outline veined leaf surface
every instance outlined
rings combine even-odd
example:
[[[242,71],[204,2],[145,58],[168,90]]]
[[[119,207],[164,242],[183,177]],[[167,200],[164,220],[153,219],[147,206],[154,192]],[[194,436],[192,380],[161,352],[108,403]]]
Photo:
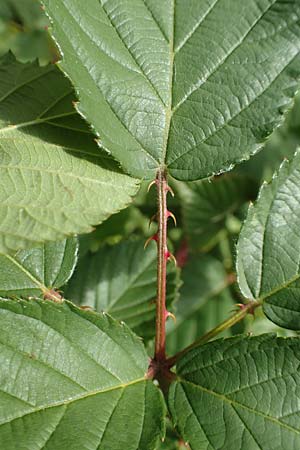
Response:
[[[65,296],[84,306],[89,306],[99,311],[104,311],[110,314],[116,319],[124,321],[142,337],[153,337],[155,333],[155,318],[157,281],[157,251],[153,243],[145,251],[141,240],[136,241],[125,241],[113,246],[104,246],[95,253],[88,252],[80,261],[73,276],[68,285]],[[179,274],[173,263],[169,264],[167,275],[167,302],[168,306],[175,300],[178,294],[179,280]]]
[[[77,260],[78,247],[76,238],[69,238],[63,241],[49,242],[31,249],[21,250],[13,255],[0,255],[0,296],[7,297],[19,297],[38,296],[45,295],[50,290],[59,288],[67,282],[73,273]]]
[[[62,239],[71,234],[88,232],[92,230],[92,225],[96,225],[113,213],[125,207],[131,200],[136,191],[136,180],[121,173],[114,162],[98,148],[93,139],[93,135],[85,123],[74,110],[72,103],[74,92],[69,82],[57,68],[50,66],[41,69],[37,64],[22,64],[17,62],[9,54],[0,60],[0,237],[0,252],[13,252],[21,248],[30,247],[41,242]]]
[[[234,449],[253,450],[297,450],[300,445],[300,428],[299,423],[300,405],[298,388],[300,381],[300,340],[296,338],[279,339],[273,335],[262,335],[257,337],[247,338],[241,336],[216,341],[194,349],[181,358],[177,365],[178,380],[171,385],[169,396],[169,405],[174,423],[179,429],[184,440],[188,442],[192,450],[230,450]]]
[[[264,310],[270,320],[283,327],[300,330],[300,261],[299,257],[300,239],[300,152],[298,151],[291,162],[285,161],[279,171],[270,184],[264,184],[262,188],[257,202],[249,208],[248,216],[240,235],[238,247],[237,269],[241,291],[245,297],[262,301]]]
[[[235,163],[247,158],[258,150],[266,138],[282,120],[282,112],[289,106],[298,86],[297,81],[300,71],[300,5],[298,0],[246,0],[243,5],[235,0],[93,0],[43,0],[53,24],[53,34],[62,52],[61,67],[74,83],[80,100],[78,110],[93,126],[99,138],[99,143],[116,157],[125,169],[134,176],[154,178],[158,167],[167,167],[170,174],[180,180],[201,179],[228,169]]]
[[[15,302],[3,299],[0,303],[0,377],[1,381],[0,404],[0,449],[10,450],[21,448],[35,450],[109,450],[155,450],[164,432],[164,402],[158,389],[145,375],[148,364],[148,358],[140,340],[124,325],[119,324],[108,316],[82,311],[68,302],[61,305],[39,300]]]

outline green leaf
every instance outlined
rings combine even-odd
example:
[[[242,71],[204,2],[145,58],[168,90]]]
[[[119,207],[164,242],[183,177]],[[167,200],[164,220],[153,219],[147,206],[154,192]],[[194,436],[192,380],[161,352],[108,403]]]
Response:
[[[201,256],[193,256],[183,268],[181,277],[183,284],[180,290],[180,297],[175,306],[176,323],[169,321],[167,323],[167,346],[168,354],[174,354],[191,344],[202,335],[228,317],[233,307],[233,302],[227,287],[229,283],[227,275],[221,262],[210,256],[203,255]]]
[[[73,273],[77,260],[78,247],[76,238],[70,238],[63,241],[51,242],[31,249],[18,251],[14,256],[6,255],[0,255],[0,296],[7,297],[13,297],[18,296],[22,297],[35,296],[39,296],[46,293],[50,290],[57,289],[66,283]]]
[[[162,396],[152,382],[145,377],[149,360],[140,341],[126,326],[119,324],[108,316],[82,311],[66,301],[63,305],[42,301],[2,301],[0,303],[0,343],[1,347],[0,362],[1,391],[0,412],[0,447],[6,450],[21,448],[33,450],[82,450],[86,448],[102,450],[155,450],[164,431],[164,417],[165,409]]]
[[[58,51],[55,46],[47,31],[49,24],[47,18],[43,12],[38,1],[32,0],[2,0],[0,6],[0,56],[11,50],[18,60],[24,62],[35,61],[38,57],[40,65],[45,65],[58,59]]]
[[[236,337],[218,341],[196,348],[185,355],[177,365],[178,380],[171,385],[169,396],[169,405],[173,420],[192,450],[230,450],[234,449],[253,450],[297,450],[300,446],[300,428],[299,423],[300,407],[299,397],[300,375],[299,369],[300,359],[300,342],[298,338],[278,339],[271,334],[252,338]]]
[[[280,326],[300,330],[300,266],[299,255],[300,237],[299,233],[300,223],[300,152],[297,152],[292,162],[285,161],[282,166],[277,176],[275,176],[271,184],[264,184],[262,188],[257,202],[249,208],[248,216],[241,232],[238,244],[237,270],[240,288],[245,297],[263,302],[264,311],[271,320]]]
[[[79,236],[80,248],[80,253],[79,257],[83,256],[88,250],[95,252],[102,246],[107,243],[112,245],[117,243],[124,239],[126,239],[135,234],[144,235],[143,231],[146,231],[145,236],[149,235],[149,216],[151,212],[146,216],[142,215],[138,208],[132,204],[118,213],[111,216],[106,220],[95,228],[95,230],[91,233]],[[137,201],[135,197],[134,202]]]
[[[140,335],[149,338],[154,336],[155,330],[155,316],[157,280],[157,253],[156,246],[152,243],[145,251],[141,240],[135,241],[126,241],[116,245],[103,247],[95,254],[90,252],[80,259],[77,269],[68,286],[65,295],[81,305],[89,306],[98,311],[103,311],[107,312],[117,319],[125,322]],[[179,285],[179,275],[178,271],[171,262],[168,267],[167,281],[168,285],[167,294],[167,304],[171,305],[176,298]]]
[[[67,235],[92,231],[91,225],[97,224],[127,205],[136,191],[136,180],[122,174],[113,161],[101,152],[93,140],[93,136],[85,123],[74,110],[72,104],[74,93],[68,80],[56,69],[51,65],[41,69],[37,64],[25,65],[16,62],[13,57],[9,55],[1,59],[0,70],[1,83],[0,92],[0,252],[12,252],[21,248],[30,247],[39,242],[63,239]]]
[[[48,22],[40,7],[39,3],[31,0],[22,0],[22,3],[18,0],[2,0],[0,7],[0,18],[4,20],[18,23],[23,26],[26,30],[30,29],[40,29],[44,26],[48,24]]]
[[[297,148],[300,144],[300,131],[299,127],[300,119],[300,98],[299,94],[295,98],[295,102],[292,109],[288,113],[284,124],[275,131],[270,138],[262,151],[249,160],[238,166],[234,171],[243,175],[245,174],[250,178],[257,181],[261,184],[262,180],[270,181],[275,171],[277,171],[284,159],[289,159],[293,157]]]
[[[204,180],[199,182],[195,182],[182,184],[177,184],[178,191],[182,199],[182,211],[185,231],[189,239],[191,248],[193,249],[209,246],[212,241],[216,239],[216,235],[225,227],[226,218],[233,213],[244,203],[248,200],[255,197],[255,188],[247,177],[225,175],[211,180]]]
[[[291,103],[290,98],[294,96],[300,71],[300,6],[298,0],[246,0],[241,14],[241,4],[235,0],[183,1],[126,0],[121,2],[117,0],[44,0],[46,10],[53,22],[53,34],[61,49],[63,57],[61,67],[74,83],[80,99],[79,110],[94,127],[99,137],[99,144],[109,150],[121,163],[124,168],[134,176],[153,178],[158,167],[167,167],[171,175],[180,180],[196,180],[230,169],[233,164],[247,158],[258,150],[266,138],[282,120],[282,113]]]

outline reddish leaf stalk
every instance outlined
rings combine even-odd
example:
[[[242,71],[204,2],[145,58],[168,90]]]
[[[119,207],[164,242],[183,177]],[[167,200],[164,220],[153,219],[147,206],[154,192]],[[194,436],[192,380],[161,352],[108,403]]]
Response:
[[[160,363],[164,362],[166,359],[166,321],[167,317],[166,302],[166,283],[167,263],[169,255],[167,247],[167,222],[168,218],[167,201],[168,186],[165,171],[159,170],[157,174],[156,182],[157,190],[158,214],[157,213],[158,225],[158,238],[157,243],[158,251],[157,274],[157,290],[156,313],[156,326],[155,351],[154,360]]]

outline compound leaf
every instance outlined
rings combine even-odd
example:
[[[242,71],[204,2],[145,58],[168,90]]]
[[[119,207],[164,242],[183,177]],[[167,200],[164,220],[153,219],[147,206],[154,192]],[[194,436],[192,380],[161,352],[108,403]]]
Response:
[[[74,83],[80,99],[78,110],[94,126],[100,145],[110,151],[133,176],[154,178],[158,167],[167,167],[171,175],[180,180],[196,180],[229,169],[235,163],[247,158],[258,150],[266,138],[282,120],[282,113],[289,106],[297,88],[297,80],[300,73],[300,6],[298,0],[247,0],[242,6],[235,0],[166,0],[158,3],[154,0],[43,0],[53,24],[53,34],[62,52],[61,67]]]

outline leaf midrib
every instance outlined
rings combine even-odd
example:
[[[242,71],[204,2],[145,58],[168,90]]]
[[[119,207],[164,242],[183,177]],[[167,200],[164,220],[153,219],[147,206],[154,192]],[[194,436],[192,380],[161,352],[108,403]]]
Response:
[[[2,256],[6,257],[9,260],[23,272],[37,287],[39,289],[40,289],[42,293],[43,291],[47,290],[46,286],[39,280],[29,271],[21,264],[15,259],[11,256],[6,254],[2,254]],[[31,288],[25,288],[28,289],[33,289]]]
[[[157,166],[158,162],[155,158],[142,144],[134,134],[130,131],[126,125],[117,114],[111,104],[106,98],[98,86],[97,86],[104,100],[115,117],[124,129],[130,136],[139,146],[139,150],[145,153],[155,164]],[[73,49],[76,54],[76,50],[74,47],[72,42],[67,37],[65,32],[61,26],[57,22],[56,27],[61,29],[61,33],[65,35],[67,40]],[[67,13],[73,21],[77,27],[79,27],[86,35],[86,32],[72,16],[69,11],[65,7]],[[85,70],[88,76],[92,81],[93,83],[97,84],[86,66],[83,63],[82,66]],[[90,41],[95,45],[92,40]],[[68,73],[67,69],[66,71],[67,75]],[[80,100],[80,94],[78,99]],[[62,7],[64,6],[62,2]],[[126,70],[130,70],[129,68]],[[71,78],[72,77],[68,75]]]
[[[213,138],[221,131],[229,125],[238,117],[249,108],[261,97],[266,94],[266,93],[277,80],[281,75],[293,62],[298,56],[299,59],[299,50],[295,54],[282,69],[260,93],[242,108],[237,111],[233,116],[231,116],[229,120],[224,122],[223,124],[216,128],[212,132],[209,136],[205,136],[203,140],[198,142],[198,143],[171,161],[170,160],[169,166],[170,166],[188,154],[192,152],[198,147],[209,142],[209,140]],[[187,171],[191,169],[181,167],[179,171]],[[257,152],[257,149],[254,151]]]
[[[174,47],[175,25],[175,0],[171,0],[172,2],[172,32],[170,37],[169,46],[170,71],[169,76],[169,98],[167,103],[167,107],[165,110],[165,117],[166,123],[164,131],[163,144],[162,151],[162,155],[160,163],[163,167],[165,166],[168,144],[170,134],[169,132],[171,124],[172,114],[172,107],[173,85],[174,63],[175,52],[174,54]]]
[[[288,431],[296,433],[300,435],[300,430],[293,427],[282,422],[278,419],[260,411],[258,411],[248,406],[242,404],[237,401],[228,398],[224,395],[211,390],[206,388],[202,386],[183,379],[178,378],[178,382],[182,385],[183,390],[188,401],[190,405],[189,399],[184,388],[184,384],[193,386],[195,388],[201,390],[201,391],[213,396],[226,403],[246,410],[251,413],[259,416],[274,423],[279,426],[288,430]]]
[[[106,2],[105,4],[104,2],[101,6],[107,18],[108,19],[119,38],[123,45],[126,49],[128,53],[131,57],[133,61],[139,69],[140,73],[151,88],[161,103],[164,108],[165,104],[162,98],[154,84],[152,82],[150,78],[149,79],[143,69],[142,65],[140,65],[137,59],[134,54],[131,50],[126,44],[119,32],[117,27],[114,24],[108,12],[105,7]],[[147,9],[149,10],[148,6]]]
[[[300,273],[297,273],[294,277],[290,278],[287,282],[275,288],[264,295],[260,296],[257,300],[258,302],[262,303],[266,301],[269,297],[271,297],[277,293],[287,288],[292,284],[297,281],[300,277]]]
[[[48,328],[52,330],[70,345],[76,351],[80,350],[85,357],[86,358],[92,361],[92,363],[97,365],[97,367],[108,373],[117,380],[120,381],[122,380],[113,372],[111,368],[109,369],[105,366],[100,363],[97,359],[93,358],[91,354],[79,344],[75,346],[72,340],[68,336],[63,334],[60,330],[48,324],[44,321],[40,320],[43,324],[43,326]],[[130,357],[131,362],[131,366],[138,370],[139,372],[143,370],[137,363],[134,357],[131,353],[109,334],[104,332],[102,329],[97,327],[93,322],[89,321],[89,325],[90,325],[96,328],[98,332],[104,333],[108,339],[118,346],[121,351]],[[38,321],[38,319],[34,317],[30,316],[24,316],[31,320]],[[12,350],[23,354],[25,353],[11,346]],[[48,364],[37,358],[35,361],[39,362],[44,365]],[[12,314],[20,315],[22,314],[7,310]],[[82,316],[79,315],[78,318],[84,320]],[[54,367],[48,365],[48,367],[56,370]],[[67,376],[62,371],[61,373],[62,375]],[[10,346],[7,344],[1,344],[4,345]]]
[[[273,1],[257,19],[252,24],[247,31],[230,51],[216,66],[212,72],[208,74],[208,76],[203,80],[199,80],[190,92],[175,105],[172,112],[173,113],[190,98],[190,96],[209,80],[223,65],[232,55],[235,51],[241,47],[247,37],[256,26],[269,11],[273,7],[277,0],[273,0]],[[212,12],[217,2],[216,2],[210,10],[209,13]],[[205,18],[209,15],[207,14]]]
[[[34,414],[41,411],[45,411],[49,409],[61,406],[68,405],[81,400],[101,394],[114,391],[120,389],[124,389],[128,387],[142,382],[146,382],[148,380],[144,377],[132,380],[126,383],[122,383],[118,385],[112,386],[108,388],[102,389],[98,389],[82,394],[71,399],[54,402],[51,404],[45,405],[38,407],[34,408],[29,412],[23,415],[15,417],[5,422],[0,423],[0,427],[15,420],[23,418],[29,415]]]
[[[110,186],[116,189],[123,187],[125,184],[119,185],[114,182],[103,181],[98,178],[91,178],[84,176],[75,174],[71,172],[64,171],[61,169],[50,169],[37,167],[17,165],[0,165],[0,169],[15,170],[26,170],[34,172],[39,172],[53,174],[58,175],[62,175],[65,177],[74,178],[81,181],[86,182],[90,182],[94,184]],[[44,208],[48,208],[48,205],[45,205]],[[73,149],[68,147],[69,151]],[[43,207],[39,205],[38,208]]]
[[[63,113],[52,116],[42,117],[37,117],[37,118],[27,122],[23,122],[18,124],[13,125],[9,125],[3,128],[0,128],[0,137],[2,135],[1,134],[5,134],[6,132],[10,132],[14,130],[30,126],[38,125],[49,122],[49,121],[74,115],[78,115],[76,111],[71,111],[69,112]],[[55,124],[50,124],[53,125],[57,125]]]

